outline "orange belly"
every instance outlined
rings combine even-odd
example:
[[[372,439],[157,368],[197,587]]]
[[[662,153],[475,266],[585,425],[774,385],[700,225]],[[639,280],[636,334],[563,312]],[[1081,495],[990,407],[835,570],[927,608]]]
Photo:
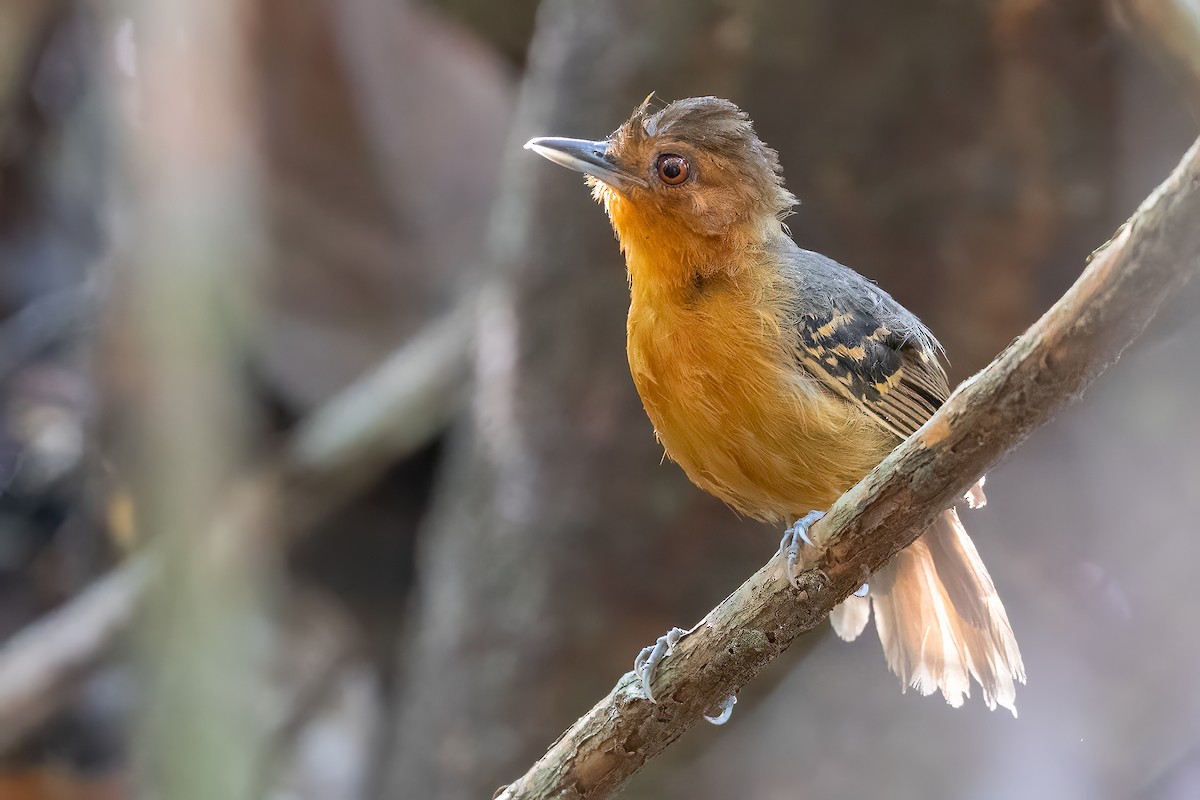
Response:
[[[825,509],[883,458],[896,443],[892,436],[875,425],[859,410],[823,389],[796,364],[790,350],[791,337],[779,324],[780,314],[762,299],[770,294],[727,283],[683,300],[672,295],[641,296],[635,287],[628,322],[628,353],[631,373],[646,410],[669,457],[680,464],[692,481],[746,515],[767,521],[791,521],[812,509]]]

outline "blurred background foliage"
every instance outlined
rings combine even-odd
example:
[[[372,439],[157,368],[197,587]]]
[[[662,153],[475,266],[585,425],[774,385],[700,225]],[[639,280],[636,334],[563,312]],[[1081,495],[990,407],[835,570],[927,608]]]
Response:
[[[1106,5],[1089,0],[855,2],[566,0],[230,0],[240,47],[248,163],[217,169],[216,189],[243,186],[256,268],[228,279],[233,298],[196,298],[208,325],[238,327],[228,389],[244,400],[225,425],[214,413],[184,443],[237,437],[248,461],[223,478],[263,486],[274,510],[252,535],[265,547],[261,604],[221,611],[257,667],[217,678],[253,691],[259,793],[279,798],[484,797],[520,772],[669,626],[694,622],[773,552],[777,532],[735,517],[662,460],[624,365],[624,267],[605,220],[578,181],[519,149],[529,135],[603,136],[645,97],[728,96],[752,115],[802,203],[788,223],[796,239],[868,274],[929,323],[947,348],[956,381],[982,367],[1050,304],[1193,140],[1197,125],[1178,89],[1133,43]],[[1021,638],[1030,676],[1015,722],[973,703],[958,711],[898,690],[871,636],[851,645],[812,635],[744,692],[730,726],[694,732],[636,779],[624,797],[925,797],[1190,798],[1200,796],[1200,638],[1193,578],[1200,551],[1200,365],[1194,291],[1077,407],[1038,434],[989,477],[990,506],[968,518]],[[81,603],[82,591],[159,538],[126,444],[153,438],[145,381],[156,380],[124,268],[153,233],[130,195],[130,142],[151,142],[161,129],[146,110],[148,36],[133,6],[72,0],[5,0],[0,14],[0,638],[0,800],[129,797],[142,792],[131,735],[157,654],[129,655],[126,612],[82,659],[43,666],[50,684],[31,705],[4,684],[23,636]],[[148,469],[187,474],[182,464],[150,460]],[[178,374],[203,380],[179,350]],[[169,240],[159,270],[174,270]]]

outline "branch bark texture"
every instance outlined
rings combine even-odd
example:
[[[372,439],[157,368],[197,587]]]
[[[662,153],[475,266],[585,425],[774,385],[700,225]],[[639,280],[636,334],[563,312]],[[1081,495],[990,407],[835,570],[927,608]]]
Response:
[[[1161,306],[1200,269],[1200,143],[1196,143],[1177,168],[1094,259],[1073,287],[1036,323],[980,373],[963,384],[933,418],[836,503],[812,532],[822,552],[808,563],[799,591],[788,586],[776,559],[764,566],[708,615],[663,664],[655,682],[656,704],[646,700],[631,672],[622,677],[610,693],[561,736],[532,768],[499,795],[504,800],[544,798],[602,798],[612,796],[639,768],[670,745],[720,701],[739,690],[801,634],[815,627],[871,573],[915,539],[936,514],[959,498],[977,478],[1060,410],[1074,402],[1146,327]]]

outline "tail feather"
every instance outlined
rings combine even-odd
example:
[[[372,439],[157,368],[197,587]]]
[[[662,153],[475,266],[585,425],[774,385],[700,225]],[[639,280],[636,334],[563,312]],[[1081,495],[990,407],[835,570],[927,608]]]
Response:
[[[972,660],[972,671],[982,687],[985,703],[992,709],[999,705],[1015,713],[1016,682],[1024,683],[1026,678],[1018,645],[1002,603],[986,568],[954,509],[949,509],[940,516],[923,537],[928,541],[936,569],[956,608],[961,609],[960,627]]]
[[[958,629],[956,612],[942,588],[926,543],[918,540],[872,577],[870,594],[875,612],[877,629],[889,668],[908,686],[927,696],[940,688],[950,706],[959,707],[969,695],[970,687],[969,657]]]
[[[830,620],[837,635],[844,641],[854,641],[862,632],[868,623],[870,616],[871,600],[866,596],[851,596],[834,608],[830,615]]]
[[[988,572],[953,508],[943,513],[923,536],[872,577],[869,594],[875,613],[876,625],[889,667],[905,684],[926,695],[940,689],[949,704],[958,708],[969,695],[971,678],[980,684],[985,702],[990,709],[1002,706],[1015,713],[1015,684],[1026,680],[1017,642]],[[867,611],[860,602],[850,607],[835,609],[834,626],[843,639],[854,639],[866,625]]]

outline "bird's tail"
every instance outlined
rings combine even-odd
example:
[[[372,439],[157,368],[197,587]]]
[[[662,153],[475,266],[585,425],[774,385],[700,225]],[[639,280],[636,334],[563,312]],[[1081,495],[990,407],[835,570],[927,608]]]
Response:
[[[865,626],[873,604],[878,632],[889,667],[904,683],[926,696],[939,689],[951,706],[958,707],[969,694],[971,677],[981,686],[985,703],[992,709],[999,705],[1015,713],[1016,682],[1025,683],[1025,672],[1015,637],[993,582],[954,509],[949,509],[916,541],[871,578],[868,597],[850,597],[830,617],[839,636],[848,641],[857,637]]]

